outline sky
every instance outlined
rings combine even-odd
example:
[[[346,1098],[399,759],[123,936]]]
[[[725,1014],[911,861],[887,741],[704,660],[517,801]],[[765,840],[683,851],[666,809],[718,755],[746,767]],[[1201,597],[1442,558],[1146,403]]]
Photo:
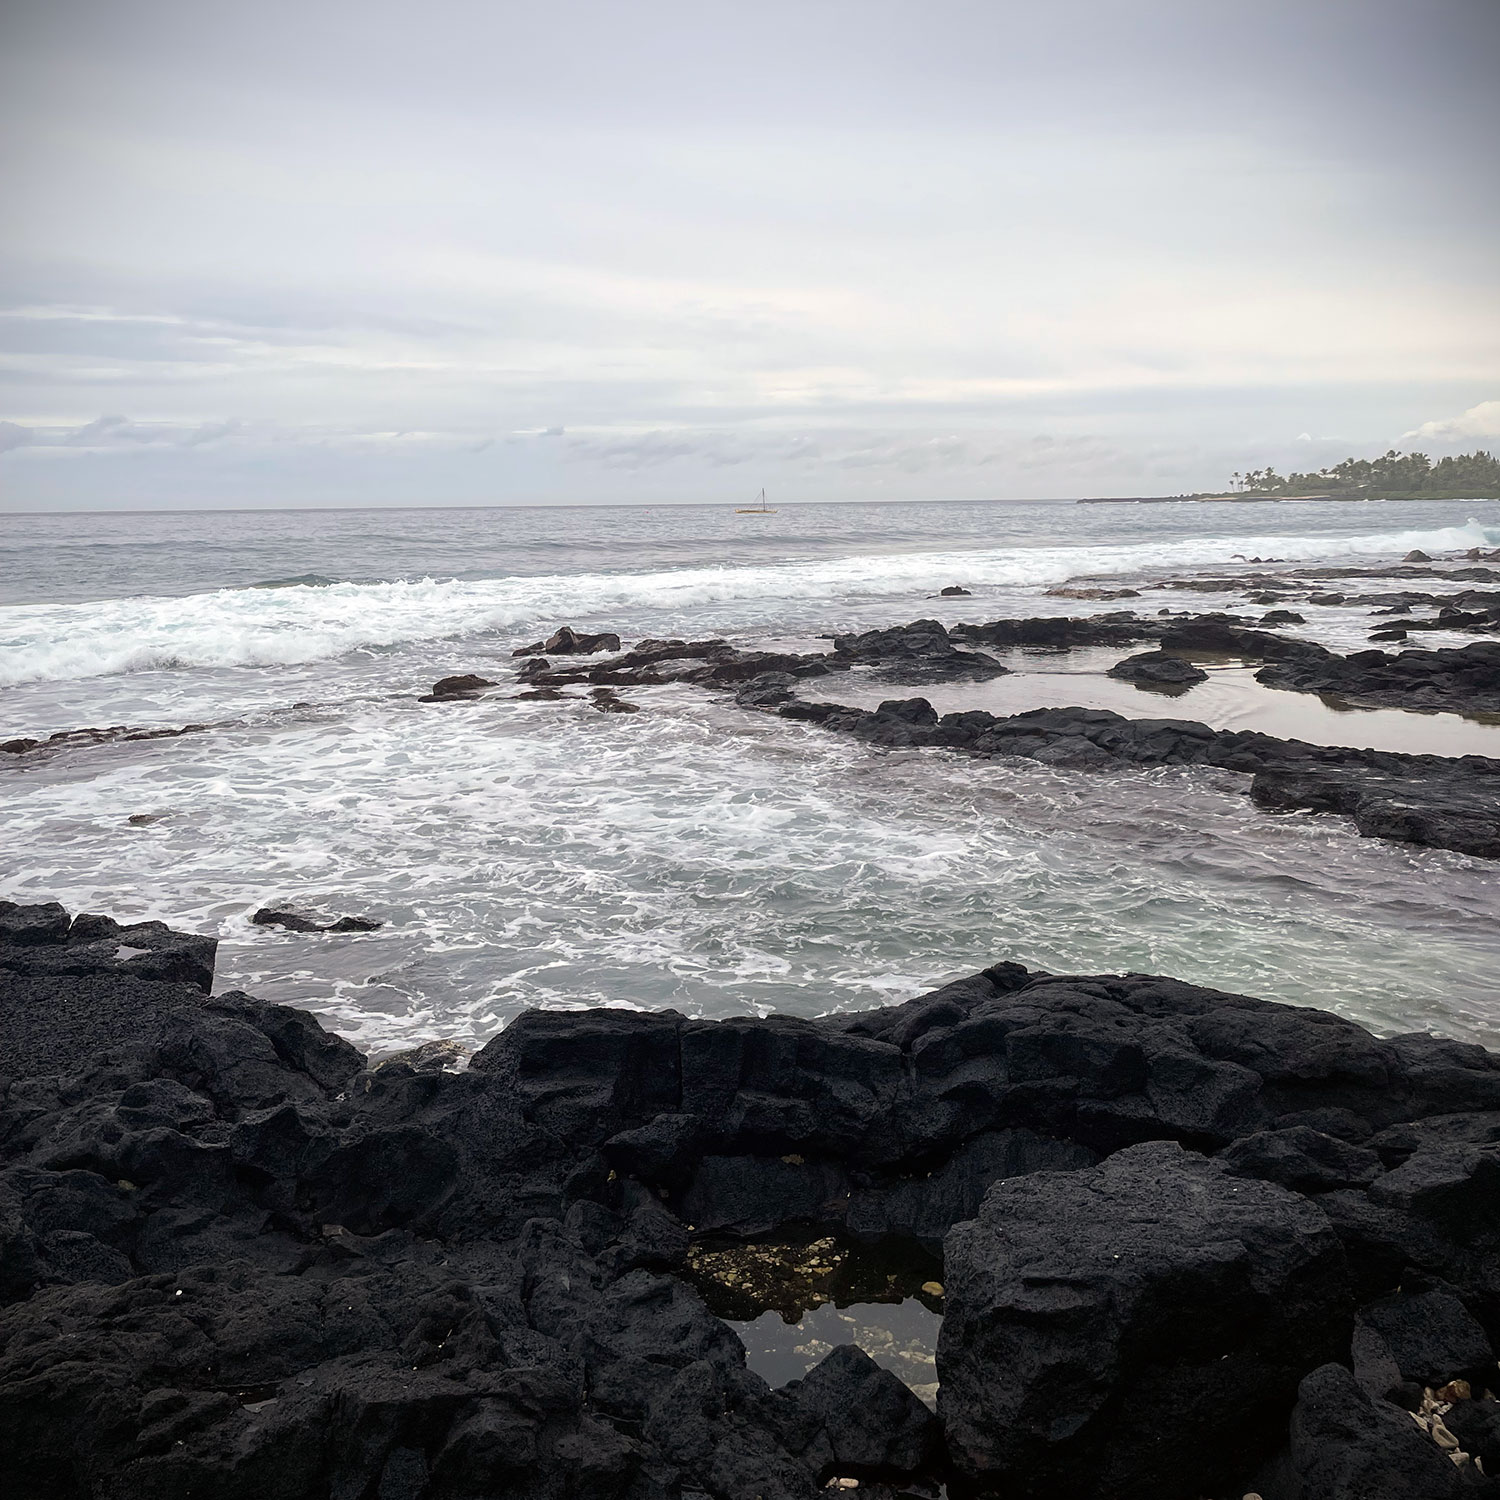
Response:
[[[984,0],[694,1],[256,0],[9,0],[0,24],[0,510],[744,501],[765,485],[780,502],[1167,494],[1222,488],[1236,469],[1304,468],[1396,447],[1440,454],[1500,445],[1500,11],[1496,0]]]

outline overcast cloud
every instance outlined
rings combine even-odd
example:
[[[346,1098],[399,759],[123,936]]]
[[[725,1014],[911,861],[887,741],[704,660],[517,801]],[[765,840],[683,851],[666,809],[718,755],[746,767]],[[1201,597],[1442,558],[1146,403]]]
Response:
[[[0,19],[5,271],[0,290],[0,506],[10,508],[731,499],[766,484],[788,499],[998,497],[1157,492],[1214,487],[1245,466],[1308,466],[1409,441],[1443,453],[1500,436],[1500,100],[1500,7],[1491,0],[1137,0],[1056,0],[1044,7],[996,3],[412,3],[17,0]]]

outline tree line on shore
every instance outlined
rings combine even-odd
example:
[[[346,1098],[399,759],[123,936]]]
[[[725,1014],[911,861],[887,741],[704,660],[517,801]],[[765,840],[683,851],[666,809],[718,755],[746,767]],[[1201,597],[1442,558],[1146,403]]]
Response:
[[[1435,463],[1424,453],[1401,453],[1393,448],[1377,459],[1348,459],[1314,472],[1280,475],[1271,467],[1234,474],[1232,486],[1236,492],[1267,497],[1326,496],[1336,498],[1500,498],[1500,460],[1487,451],[1444,457]]]

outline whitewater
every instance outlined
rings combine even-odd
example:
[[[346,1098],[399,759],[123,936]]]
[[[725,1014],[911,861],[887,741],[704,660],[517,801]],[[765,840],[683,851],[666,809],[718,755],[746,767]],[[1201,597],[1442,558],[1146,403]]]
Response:
[[[565,623],[626,638],[723,635],[740,645],[814,645],[817,636],[934,616],[948,622],[1122,607],[1046,594],[1067,581],[1142,589],[1137,608],[1185,601],[1149,591],[1164,579],[1245,573],[1265,564],[1394,567],[1412,549],[1436,555],[1500,547],[1500,504],[922,505],[786,506],[774,517],[736,517],[728,506],[6,517],[0,537],[0,739],[102,724],[208,728],[181,738],[90,747],[0,763],[0,895],[170,921],[221,937],[220,985],[311,1006],[364,1048],[388,1049],[437,1036],[480,1042],[526,1005],[673,1005],[692,1014],[820,1012],[890,999],[1002,958],[1067,971],[1141,969],[1343,1011],[1387,1031],[1431,1027],[1496,1043],[1497,872],[1480,860],[1360,839],[1343,820],[1269,817],[1250,806],[1228,774],[1176,769],[1108,776],[872,750],[678,686],[644,690],[631,717],[497,696],[477,706],[421,705],[416,696],[449,671],[506,678],[514,650]],[[251,912],[281,902],[382,920],[377,934],[313,938],[252,927]],[[1330,606],[1307,631],[1342,650],[1366,644],[1367,617]],[[1193,608],[1235,608],[1236,596],[1192,595]]]
[[[283,665],[336,658],[350,651],[527,629],[546,634],[562,616],[592,622],[607,618],[643,631],[654,616],[685,620],[701,613],[725,628],[776,625],[791,631],[827,623],[828,612],[935,593],[958,577],[968,586],[1016,592],[1039,589],[1079,576],[1107,579],[1234,565],[1253,554],[1286,561],[1370,561],[1415,550],[1438,552],[1500,545],[1500,529],[1471,519],[1462,525],[1324,537],[1279,533],[1193,537],[1156,541],[930,551],[619,572],[578,572],[466,580],[422,578],[364,582],[286,580],[174,597],[151,596],[5,609],[0,640],[0,685],[159,669]]]

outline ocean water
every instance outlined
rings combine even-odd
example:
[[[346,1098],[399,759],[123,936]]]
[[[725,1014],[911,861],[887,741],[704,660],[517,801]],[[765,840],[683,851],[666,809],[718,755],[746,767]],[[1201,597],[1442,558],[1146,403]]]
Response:
[[[818,635],[935,616],[947,622],[1119,608],[1243,608],[1240,595],[1153,593],[1166,579],[1245,572],[1252,556],[1303,564],[1392,564],[1414,547],[1438,555],[1500,545],[1500,503],[789,506],[762,518],[702,507],[70,515],[0,517],[0,739],[94,725],[210,726],[195,735],[0,758],[0,895],[167,921],[220,936],[219,985],[314,1008],[358,1044],[382,1052],[439,1036],[480,1043],[525,1006],[673,1006],[694,1014],[821,1013],[895,1000],[1002,958],[1061,971],[1152,971],[1346,1013],[1384,1030],[1425,1029],[1500,1042],[1500,869],[1490,862],[1360,839],[1346,821],[1259,813],[1230,774],[1184,769],[1090,773],[866,747],[681,685],[626,691],[643,713],[600,715],[582,701],[419,704],[415,695],[454,670],[507,679],[513,649],[568,623],[625,637],[723,635],[738,644],[812,644]],[[295,935],[251,926],[250,912],[282,902],[384,921],[372,935]],[[1500,726],[1427,719],[1422,747],[1500,754]],[[1343,648],[1366,644],[1365,611],[1309,607],[1306,634]],[[1056,658],[1016,665],[1005,692],[1083,693]],[[1093,603],[1046,596],[1046,588],[1079,577],[1143,588],[1141,600]],[[1375,742],[1413,715],[1345,716],[1349,743]],[[1257,713],[1218,676],[1199,716]],[[1150,699],[1141,714],[1190,712]],[[955,582],[973,597],[932,598]]]

